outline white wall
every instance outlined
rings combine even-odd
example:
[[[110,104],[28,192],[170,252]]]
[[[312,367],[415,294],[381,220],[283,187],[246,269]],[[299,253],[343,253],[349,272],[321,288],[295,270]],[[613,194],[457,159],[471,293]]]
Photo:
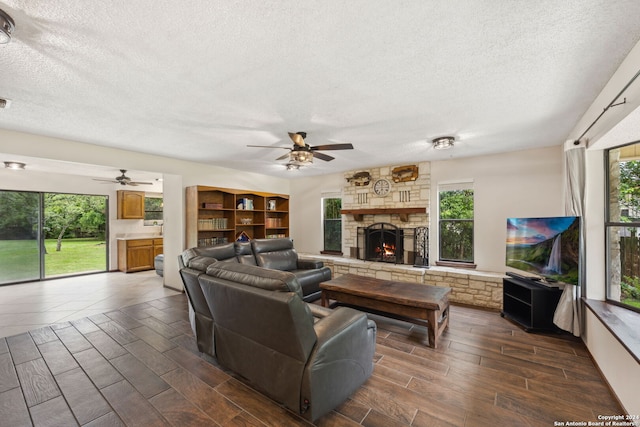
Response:
[[[606,267],[604,231],[605,209],[605,169],[602,149],[640,140],[639,114],[635,111],[640,103],[640,81],[635,81],[617,102],[626,97],[626,103],[608,110],[586,135],[588,143],[586,170],[586,207],[585,211],[586,241],[586,295],[589,299],[605,300]],[[630,414],[640,414],[640,402],[637,391],[637,386],[640,382],[640,365],[591,311],[585,309],[585,322],[582,337],[595,361],[626,410]],[[627,84],[640,68],[640,41],[628,55],[588,110],[569,135],[569,139],[576,139],[585,131]]]
[[[588,149],[586,160],[586,207],[585,211],[586,253],[586,297],[591,299],[604,300],[606,296],[606,266],[605,243],[605,173],[604,154],[603,150]],[[585,319],[582,337],[595,361],[627,412],[631,414],[640,414],[640,399],[638,399],[637,385],[640,384],[640,366],[624,347],[611,333],[605,326],[590,310],[585,309]],[[622,144],[629,141],[621,141],[617,144]]]
[[[169,217],[164,226],[164,248],[167,259],[164,267],[165,275],[165,285],[177,289],[183,289],[178,273],[177,254],[184,249],[185,234],[184,225],[184,187],[192,185],[208,185],[289,194],[289,181],[268,176],[157,156],[110,148],[19,132],[0,129],[0,153],[12,154],[71,162],[161,173],[167,175],[167,182],[163,183],[164,201],[164,211]],[[65,179],[54,179],[49,174],[37,176],[34,171],[24,170],[21,179],[4,175],[11,171],[0,169],[0,188],[40,191],[64,191],[94,194],[102,194],[95,188],[96,183],[75,183]],[[116,197],[114,193],[110,200],[110,217],[115,218]],[[131,222],[117,227],[117,231],[130,232]],[[117,264],[116,253],[112,252],[111,262]],[[24,185],[24,188],[11,187],[7,185]],[[82,191],[86,188],[95,189],[91,191]]]
[[[438,185],[442,183],[473,181],[474,193],[474,259],[478,270],[501,272],[505,271],[506,243],[506,219],[510,217],[539,217],[564,215],[563,193],[562,186],[563,155],[561,146],[552,147],[486,156],[436,162],[431,163],[431,183],[430,248],[431,258],[437,259],[437,216]]]
[[[344,178],[342,173],[317,177],[297,178],[293,177],[290,183],[290,235],[294,240],[296,249],[300,252],[319,254],[323,249],[322,218],[322,198],[341,193]]]

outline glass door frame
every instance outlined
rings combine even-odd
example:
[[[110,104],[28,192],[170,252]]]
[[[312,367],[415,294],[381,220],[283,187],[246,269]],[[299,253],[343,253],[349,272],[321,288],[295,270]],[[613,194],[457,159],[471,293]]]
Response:
[[[0,286],[12,285],[38,281],[52,280],[62,278],[95,274],[99,274],[109,272],[110,250],[110,241],[109,218],[110,207],[109,205],[110,199],[109,195],[99,194],[87,194],[63,192],[23,190],[5,189],[0,188],[0,191],[6,192],[23,193],[30,193],[38,195],[38,214],[36,235],[38,250],[38,268],[37,277],[21,280],[12,281],[4,283],[0,283]],[[46,252],[45,243],[46,237],[44,231],[45,194],[64,194],[86,196],[96,196],[105,198],[105,207],[104,211],[105,219],[105,259],[104,270],[96,271],[81,272],[57,275],[50,277],[45,277],[45,256]]]

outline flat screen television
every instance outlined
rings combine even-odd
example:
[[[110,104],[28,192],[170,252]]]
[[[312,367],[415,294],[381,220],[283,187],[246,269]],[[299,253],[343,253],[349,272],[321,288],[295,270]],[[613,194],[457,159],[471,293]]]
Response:
[[[514,218],[507,218],[506,259],[506,265],[514,269],[525,272],[532,278],[543,278],[550,282],[557,282],[577,285],[579,279],[580,217],[566,216],[564,217]]]

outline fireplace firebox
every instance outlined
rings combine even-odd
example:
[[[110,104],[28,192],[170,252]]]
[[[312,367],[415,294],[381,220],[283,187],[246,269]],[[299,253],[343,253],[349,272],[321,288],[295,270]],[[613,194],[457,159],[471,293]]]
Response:
[[[404,264],[404,230],[388,223],[376,223],[364,228],[363,232],[364,238],[364,260],[373,261]]]

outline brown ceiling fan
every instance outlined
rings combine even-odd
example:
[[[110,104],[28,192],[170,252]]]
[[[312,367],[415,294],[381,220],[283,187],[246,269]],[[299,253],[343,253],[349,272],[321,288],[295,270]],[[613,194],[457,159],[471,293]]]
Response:
[[[129,185],[129,186],[148,185],[153,185],[153,183],[149,182],[134,181],[130,178],[126,176],[126,170],[120,168],[121,175],[113,179],[107,179],[93,178],[93,180],[98,181],[114,183],[117,183],[124,186]]]
[[[289,158],[291,164],[297,164],[299,165],[312,163],[314,157],[326,161],[330,161],[334,159],[334,157],[320,152],[318,151],[337,150],[349,150],[354,148],[352,144],[348,143],[322,145],[316,146],[310,146],[304,141],[307,135],[306,132],[299,132],[293,133],[289,132],[288,134],[293,142],[293,148],[285,147],[264,146],[256,145],[246,145],[249,147],[274,148],[281,148],[289,150],[289,153],[279,157],[275,160],[281,160]]]

